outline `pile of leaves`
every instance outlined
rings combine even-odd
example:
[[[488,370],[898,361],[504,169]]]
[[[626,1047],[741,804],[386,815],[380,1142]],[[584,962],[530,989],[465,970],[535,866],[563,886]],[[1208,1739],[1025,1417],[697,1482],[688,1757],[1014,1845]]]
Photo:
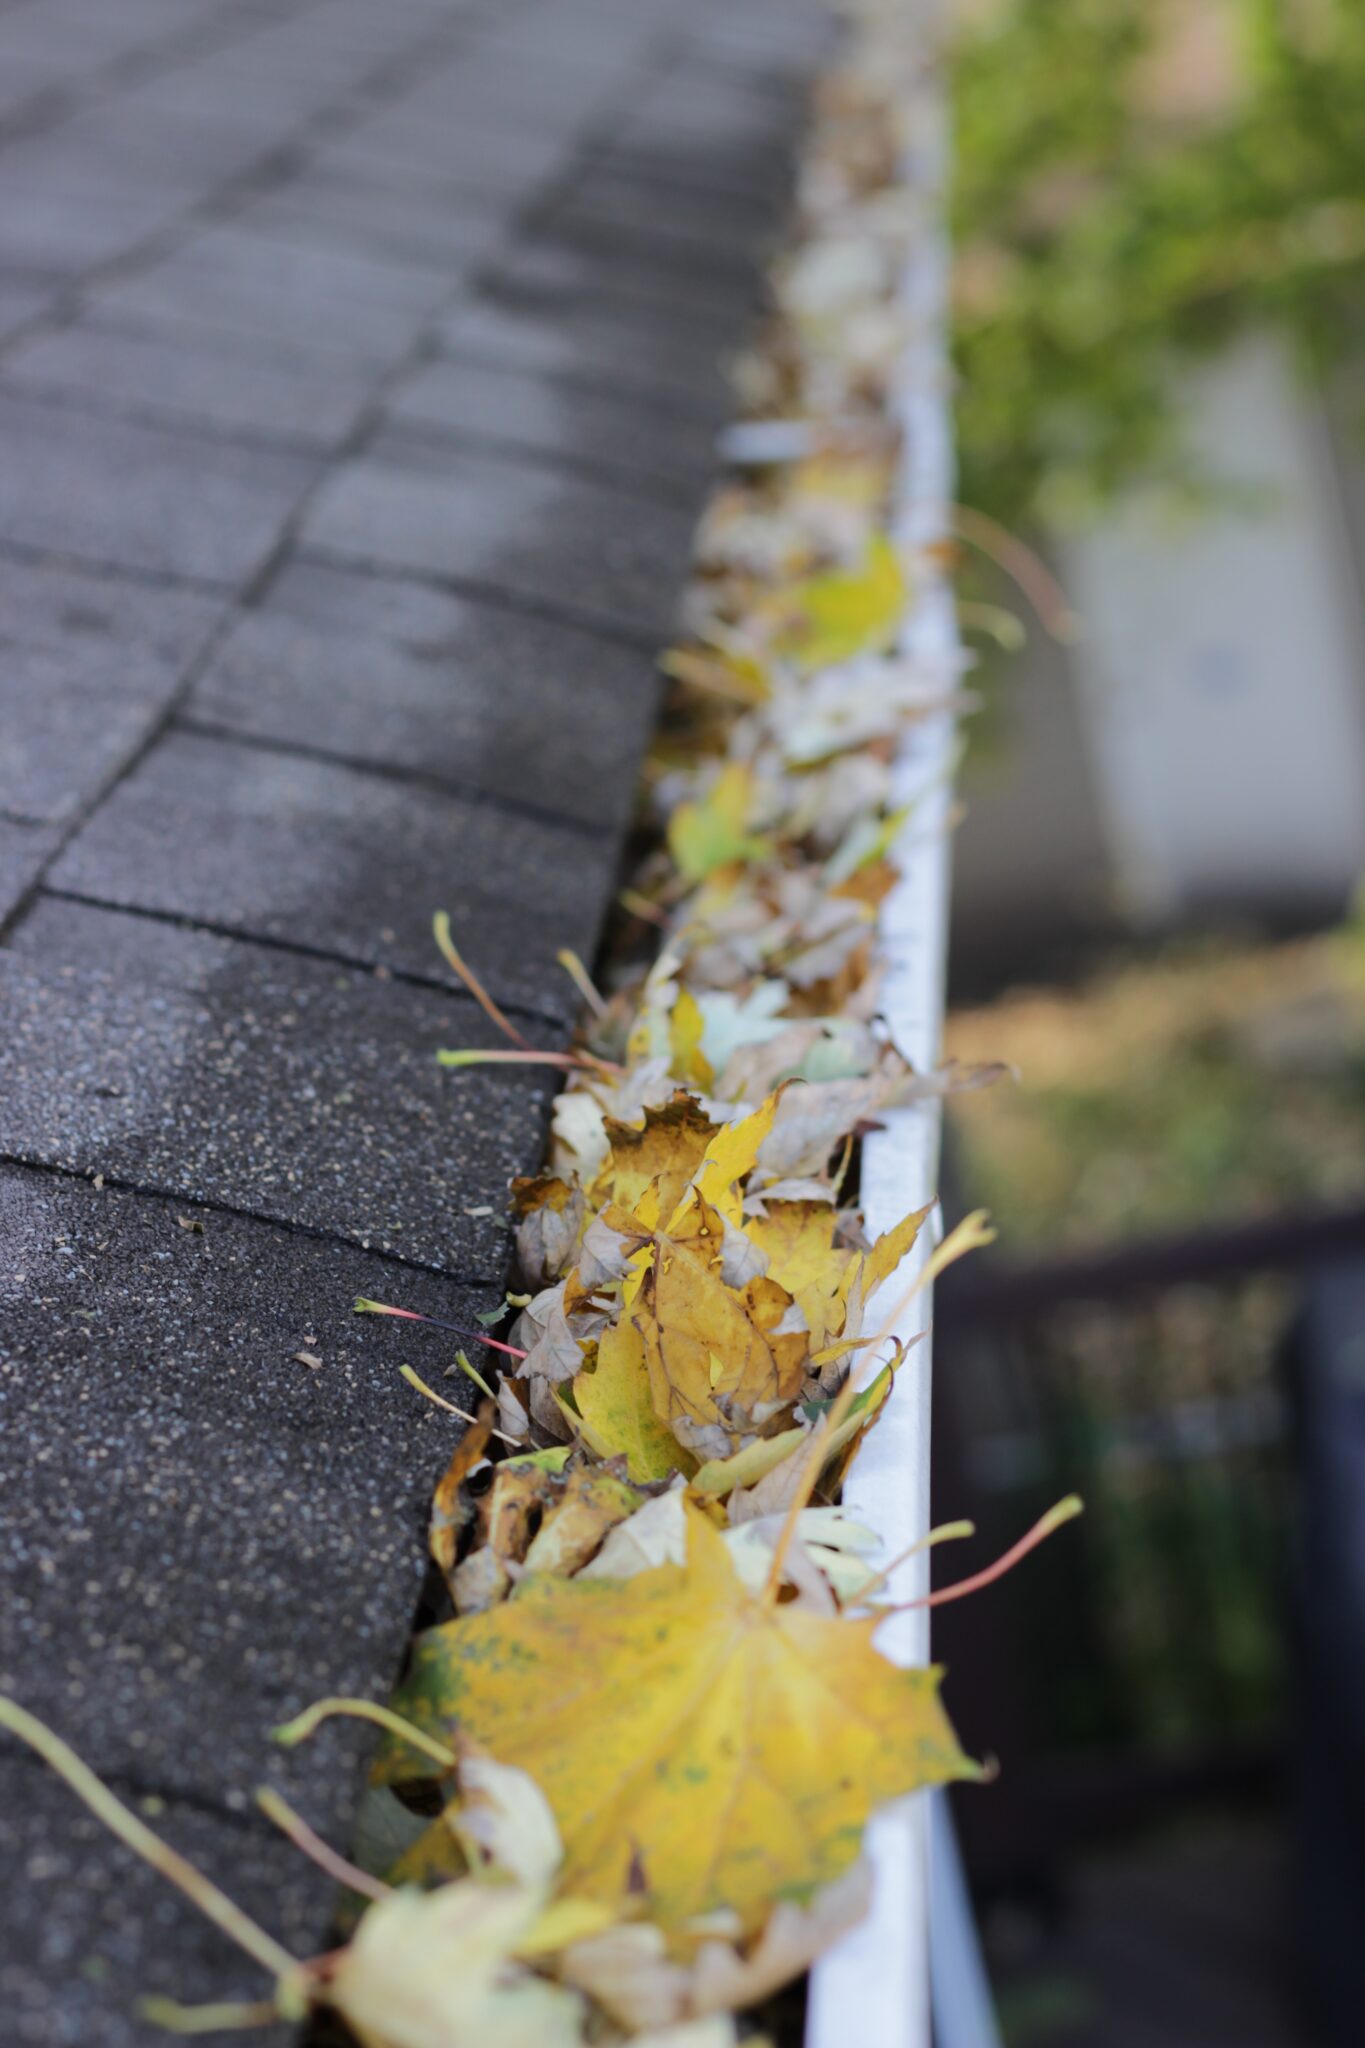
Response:
[[[838,1507],[840,1480],[887,1402],[905,1349],[868,1308],[919,1245],[927,1209],[870,1242],[852,1192],[857,1138],[887,1111],[987,1077],[987,1071],[916,1073],[879,1021],[878,908],[894,885],[905,814],[893,797],[892,766],[909,723],[957,705],[957,670],[900,651],[913,567],[887,530],[900,456],[889,400],[908,336],[897,292],[919,217],[900,171],[922,101],[921,53],[892,6],[859,10],[840,66],[820,86],[791,246],[772,269],[767,323],[736,374],[749,419],[731,438],[737,466],[700,521],[684,641],[664,658],[674,689],[647,782],[659,837],[631,887],[606,998],[571,957],[588,1021],[564,1068],[547,1170],[514,1186],[520,1287],[510,1328],[478,1340],[504,1367],[496,1385],[462,1351],[459,1365],[484,1393],[434,1499],[429,1543],[450,1616],[422,1634],[392,1704],[326,1701],[280,1733],[297,1741],[330,1712],[360,1713],[386,1730],[352,1865],[326,1848],[274,1797],[274,1817],[346,1882],[356,1930],[345,1948],[298,1963],[237,1915],[228,1929],[275,1973],[277,2009],[330,2008],[368,2048],[544,2048],[635,2041],[656,2048],[726,2048],[741,2037],[737,2015],[801,1972],[862,1911],[869,1883],[858,1852],[869,1815],[912,1789],[974,1774],[940,1708],[936,1671],[898,1667],[876,1647],[893,1560]],[[1,1714],[93,1798],[71,1754],[9,1706]],[[982,1233],[975,1222],[913,1266],[913,1288]],[[437,941],[490,1013],[516,1038],[437,918]],[[195,1896],[225,1926],[235,1911],[198,1878]],[[130,1840],[141,1824],[102,1793],[104,1815]],[[490,1055],[455,1048],[440,1056],[456,1070]],[[516,1044],[494,1058],[545,1058]]]

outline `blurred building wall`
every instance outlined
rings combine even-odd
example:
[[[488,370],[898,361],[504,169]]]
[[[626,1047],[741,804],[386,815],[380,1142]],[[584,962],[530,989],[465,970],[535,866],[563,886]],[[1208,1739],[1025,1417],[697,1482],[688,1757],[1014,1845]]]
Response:
[[[1002,979],[1016,975],[1015,954],[1047,955],[1125,924],[1162,929],[1203,914],[1310,923],[1336,917],[1365,868],[1365,482],[1356,405],[1316,403],[1268,342],[1233,349],[1190,384],[1190,430],[1202,468],[1233,486],[1226,503],[1177,515],[1134,492],[1098,526],[1057,546],[1058,568],[1086,627],[1078,645],[1062,650],[1038,635],[1005,684],[992,740],[967,782],[969,814],[959,837],[956,940],[961,971],[978,986],[993,952]]]

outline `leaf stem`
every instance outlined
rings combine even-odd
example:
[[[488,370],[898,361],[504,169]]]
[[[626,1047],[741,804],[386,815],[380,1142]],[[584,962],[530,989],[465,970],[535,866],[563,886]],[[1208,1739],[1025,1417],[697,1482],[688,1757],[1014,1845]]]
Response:
[[[1062,645],[1079,639],[1082,625],[1056,578],[1038,554],[997,521],[978,510],[958,504],[948,508],[954,534],[997,563],[1026,596],[1048,634]]]
[[[290,1804],[280,1793],[269,1787],[260,1787],[255,1794],[257,1806],[297,1847],[338,1883],[373,1900],[387,1896],[391,1888],[354,1864],[331,1847]]]
[[[591,978],[580,957],[572,949],[564,948],[559,950],[556,957],[560,965],[568,975],[594,1015],[600,1019],[607,1014],[607,1005]]]
[[[383,1315],[420,1322],[435,1327],[522,1360],[528,1355],[525,1350],[489,1336],[484,1331],[472,1330],[445,1320],[418,1312],[378,1302],[366,1297],[356,1297],[353,1307],[355,1313]]]
[[[427,1755],[447,1769],[453,1769],[459,1761],[455,1752],[387,1706],[361,1698],[342,1696],[330,1696],[314,1703],[291,1720],[273,1730],[274,1739],[286,1747],[293,1747],[312,1735],[325,1719],[341,1716],[369,1721]]]
[[[277,1979],[288,1976],[300,1969],[299,1961],[248,1916],[207,1877],[144,1824],[100,1779],[57,1734],[7,1695],[0,1695],[0,1726],[34,1749],[111,1832],[185,1895],[217,1927]]]
[[[424,1382],[410,1365],[402,1365],[399,1369],[401,1376],[430,1402],[471,1425],[476,1425],[478,1418],[466,1410],[450,1402],[438,1394]],[[518,1448],[522,1441],[494,1428],[491,1433],[501,1441]]]
[[[529,1051],[529,1043],[522,1033],[513,1025],[460,954],[454,943],[448,912],[440,911],[433,916],[433,934],[437,947],[446,961],[493,1024],[515,1045]]]
[[[896,1334],[897,1324],[912,1301],[932,1284],[946,1268],[971,1251],[985,1247],[995,1241],[997,1233],[989,1223],[987,1210],[972,1211],[940,1242],[896,1302],[872,1340],[858,1339],[859,1346],[869,1342],[875,1347]]]
[[[968,1578],[932,1592],[889,1612],[939,1606],[967,1596],[993,1583],[1004,1576],[1028,1554],[1059,1528],[1083,1513],[1083,1503],[1078,1495],[1070,1495],[1054,1506],[1015,1544],[991,1565]]]
[[[944,1542],[968,1539],[976,1533],[975,1524],[968,1519],[934,1527],[894,1558],[865,1585],[859,1591],[853,1604],[861,1606],[867,1601],[874,1590],[888,1582],[901,1567],[915,1556]]]
[[[786,1556],[794,1539],[800,1514],[807,1506],[825,1461],[827,1446],[853,1406],[857,1393],[850,1371],[834,1402],[817,1423],[804,1450],[795,1454],[803,1460],[789,1507],[775,1545],[771,1564],[760,1597],[762,1604],[771,1605],[777,1601]]]
[[[277,2023],[281,2015],[273,2002],[225,2002],[190,2005],[163,1996],[148,1996],[139,2000],[137,2008],[140,2015],[152,2024],[169,2032],[185,2036],[258,2027]]]

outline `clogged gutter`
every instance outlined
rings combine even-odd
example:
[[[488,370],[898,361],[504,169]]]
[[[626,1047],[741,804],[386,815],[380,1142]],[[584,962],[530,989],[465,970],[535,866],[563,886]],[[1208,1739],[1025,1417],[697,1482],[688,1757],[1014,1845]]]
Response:
[[[330,2008],[370,2048],[552,2048],[634,2041],[660,2048],[719,2048],[758,2037],[742,2015],[799,1975],[866,1910],[870,1877],[859,1851],[869,1817],[911,1789],[976,1774],[953,1740],[932,1669],[899,1666],[878,1648],[897,1560],[839,1505],[841,1483],[917,1354],[901,1336],[906,1295],[987,1234],[975,1218],[926,1256],[931,1212],[917,1207],[870,1240],[856,1199],[860,1136],[889,1115],[990,1075],[915,1071],[882,1023],[882,914],[908,824],[896,777],[907,730],[960,704],[954,654],[904,651],[921,561],[889,528],[904,459],[894,397],[907,341],[900,281],[922,220],[900,177],[923,52],[897,7],[866,1],[818,98],[791,247],[771,271],[771,316],[737,376],[747,420],[728,437],[736,472],[701,520],[683,642],[664,658],[674,688],[649,775],[661,842],[631,883],[603,997],[571,961],[589,1010],[556,1107],[548,1169],[514,1188],[521,1294],[515,1322],[465,1365],[480,1414],[461,1441],[433,1504],[430,1547],[454,1615],[417,1638],[409,1674],[390,1706],[325,1701],[282,1734],[299,1741],[330,1711],[361,1712],[385,1728],[356,1867],[331,1854],[360,1920],[348,1947],[298,1964],[239,1916],[229,1929],[277,1976],[277,2009]],[[8,1706],[0,1715],[95,1799],[62,1746]],[[283,1807],[276,1815],[310,1853],[327,1855]],[[437,921],[446,955],[483,995]],[[450,1067],[489,1057],[451,1047]],[[545,1057],[510,1043],[503,1059]]]

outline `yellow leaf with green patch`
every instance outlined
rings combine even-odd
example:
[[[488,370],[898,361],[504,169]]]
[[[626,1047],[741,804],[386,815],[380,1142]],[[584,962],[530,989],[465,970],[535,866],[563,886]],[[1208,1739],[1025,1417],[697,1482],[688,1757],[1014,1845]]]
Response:
[[[750,832],[747,824],[753,796],[753,773],[742,762],[727,763],[705,796],[679,804],[669,819],[667,834],[668,848],[681,875],[689,882],[699,882],[719,868],[764,859],[770,849],[768,841]]]
[[[855,568],[827,571],[807,578],[771,601],[789,621],[780,632],[776,643],[777,651],[806,673],[843,663],[862,653],[883,650],[893,645],[907,606],[909,590],[898,553],[890,537],[879,533],[872,539],[862,560]]]
[[[419,1638],[397,1709],[430,1735],[461,1733],[534,1776],[551,1805],[565,1848],[560,1884],[570,1894],[615,1904],[640,1893],[649,1915],[669,1927],[726,1907],[753,1931],[779,1896],[804,1893],[837,1877],[854,1860],[871,1812],[914,1788],[973,1775],[940,1707],[937,1671],[894,1667],[873,1646],[878,1618],[827,1617],[750,1592],[735,1571],[727,1544],[699,1509],[688,1507],[688,1561],[645,1572],[627,1582],[528,1576],[500,1609],[442,1626]],[[380,1762],[391,1783],[430,1777],[431,1762],[393,1738]]]

